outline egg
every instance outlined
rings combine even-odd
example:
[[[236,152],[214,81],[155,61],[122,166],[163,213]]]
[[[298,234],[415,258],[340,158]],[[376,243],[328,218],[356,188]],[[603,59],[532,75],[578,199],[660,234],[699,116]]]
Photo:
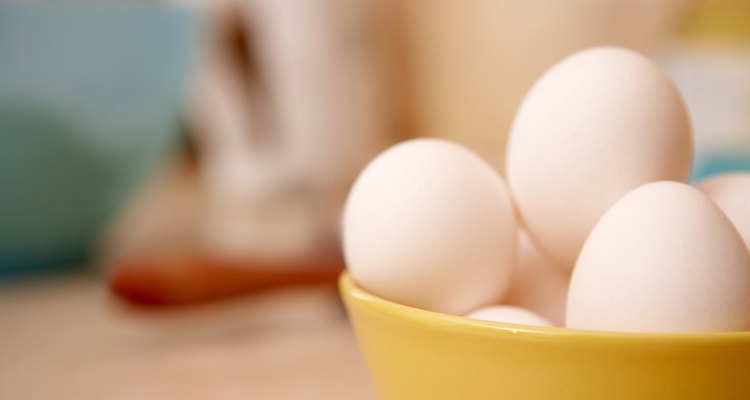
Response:
[[[509,193],[503,180],[489,164],[466,148],[446,140],[425,138],[412,140],[395,145],[378,156],[363,170],[352,187],[345,206],[343,218],[343,246],[348,269],[356,282],[371,292],[392,301],[423,309],[458,315],[481,306],[498,302],[506,292],[517,253],[517,227]]]
[[[518,264],[514,272],[508,296],[503,303],[518,306],[534,312],[544,317],[558,326],[563,326],[565,322],[565,304],[567,295],[570,273],[556,265],[544,254],[538,250],[526,233],[521,228],[519,236],[519,247]]]
[[[597,47],[575,53],[554,65],[535,83],[522,102],[512,125],[508,144],[506,168],[510,187],[523,223],[536,243],[555,262],[565,268],[572,268],[584,241],[595,224],[608,208],[627,192],[645,183],[662,180],[686,180],[690,171],[692,148],[691,129],[686,107],[674,85],[655,63],[637,52],[617,47]]]
[[[711,177],[699,183],[697,187],[709,196],[722,210],[729,218],[738,230],[748,248],[750,248],[750,173],[738,173],[726,173]]]
[[[572,275],[567,304],[566,326],[572,328],[617,331],[650,332],[715,332],[750,330],[750,255],[739,234],[724,214],[705,194],[686,184],[674,182],[657,182],[644,185],[630,192],[612,206],[597,224],[586,241]]]
[[[523,308],[513,306],[501,305],[496,306],[491,306],[480,309],[466,315],[467,318],[489,321],[527,325],[538,326],[553,326],[549,321],[533,312]]]

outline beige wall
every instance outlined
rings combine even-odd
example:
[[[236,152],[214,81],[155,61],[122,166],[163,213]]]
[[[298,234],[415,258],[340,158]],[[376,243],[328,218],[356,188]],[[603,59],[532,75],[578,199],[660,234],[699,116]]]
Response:
[[[457,140],[471,147],[502,170],[505,140],[515,111],[524,94],[536,78],[555,61],[578,49],[601,44],[619,44],[652,53],[662,46],[686,2],[681,0],[566,0],[411,0],[401,3],[402,41],[408,97],[407,111],[408,131],[416,136],[439,136]]]

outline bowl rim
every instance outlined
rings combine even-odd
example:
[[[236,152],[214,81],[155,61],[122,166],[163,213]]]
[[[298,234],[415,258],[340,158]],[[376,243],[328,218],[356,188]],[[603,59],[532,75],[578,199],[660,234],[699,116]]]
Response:
[[[463,333],[484,335],[510,334],[539,339],[549,339],[559,341],[588,343],[595,342],[639,345],[660,344],[668,343],[678,345],[750,345],[750,331],[701,333],[647,333],[585,330],[568,328],[535,326],[487,321],[429,311],[389,301],[369,292],[357,284],[346,270],[339,276],[339,289],[345,300],[350,299],[371,310],[401,320],[408,320],[418,324],[435,326],[443,330]]]

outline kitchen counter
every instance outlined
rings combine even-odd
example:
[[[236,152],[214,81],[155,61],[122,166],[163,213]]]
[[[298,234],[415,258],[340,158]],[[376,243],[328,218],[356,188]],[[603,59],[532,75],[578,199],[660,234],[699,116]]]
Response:
[[[137,309],[123,304],[110,297],[96,276],[79,273],[0,288],[0,399],[112,399],[210,399],[214,400],[249,399],[374,399],[374,394],[342,306],[333,287],[323,286],[279,289],[215,303],[167,310]]]

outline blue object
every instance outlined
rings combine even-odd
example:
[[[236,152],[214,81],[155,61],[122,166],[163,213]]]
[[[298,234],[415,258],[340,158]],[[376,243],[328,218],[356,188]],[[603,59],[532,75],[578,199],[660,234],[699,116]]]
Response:
[[[750,152],[737,152],[712,153],[696,161],[692,177],[690,182],[698,182],[712,175],[728,172],[746,171],[750,171]]]
[[[143,4],[116,5],[15,3],[0,5],[0,277],[82,262],[104,224],[171,147],[177,136],[189,69],[196,18],[189,11],[174,7]]]

